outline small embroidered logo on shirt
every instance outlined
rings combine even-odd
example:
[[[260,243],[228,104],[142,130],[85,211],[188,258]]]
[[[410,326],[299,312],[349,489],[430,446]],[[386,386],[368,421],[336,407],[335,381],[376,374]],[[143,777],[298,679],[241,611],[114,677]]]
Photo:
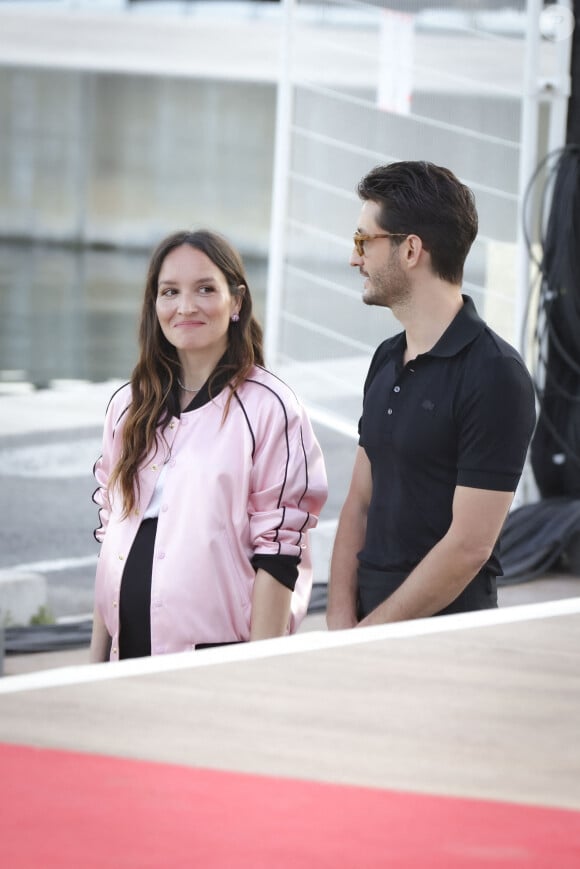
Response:
[[[422,408],[428,411],[432,411],[436,408],[434,402],[428,399],[425,399],[422,403]]]

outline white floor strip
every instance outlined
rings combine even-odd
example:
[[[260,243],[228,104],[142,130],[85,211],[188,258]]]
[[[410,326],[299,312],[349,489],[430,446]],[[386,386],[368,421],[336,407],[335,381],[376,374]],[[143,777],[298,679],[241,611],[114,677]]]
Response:
[[[333,632],[321,631],[307,632],[287,637],[240,645],[218,647],[201,651],[127,660],[118,662],[54,669],[0,679],[0,695],[39,689],[89,683],[112,679],[166,672],[250,660],[350,646],[375,641],[442,633],[580,613],[580,597],[568,599],[410,621],[372,627]]]

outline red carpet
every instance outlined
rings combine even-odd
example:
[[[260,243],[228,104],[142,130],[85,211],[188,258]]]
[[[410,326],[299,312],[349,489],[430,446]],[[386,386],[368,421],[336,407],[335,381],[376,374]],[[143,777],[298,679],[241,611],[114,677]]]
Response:
[[[473,867],[510,867],[576,869],[580,866],[580,812],[523,806],[486,801],[431,796],[191,768],[108,757],[0,744],[0,866],[4,869],[111,869],[155,867],[217,869],[327,869],[390,867],[440,867],[446,869]]]

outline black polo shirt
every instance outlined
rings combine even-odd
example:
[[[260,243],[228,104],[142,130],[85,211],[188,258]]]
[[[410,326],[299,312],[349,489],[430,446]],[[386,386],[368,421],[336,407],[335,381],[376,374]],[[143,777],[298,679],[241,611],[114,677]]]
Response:
[[[532,380],[518,352],[491,330],[479,316],[471,299],[465,295],[462,309],[433,348],[404,365],[405,332],[383,342],[374,354],[365,383],[362,417],[359,424],[360,444],[365,450],[372,466],[372,492],[364,547],[358,555],[361,565],[407,575],[445,534],[451,523],[454,492],[456,485],[509,492],[517,488],[535,422],[535,401]],[[494,577],[502,573],[495,550],[486,567]]]

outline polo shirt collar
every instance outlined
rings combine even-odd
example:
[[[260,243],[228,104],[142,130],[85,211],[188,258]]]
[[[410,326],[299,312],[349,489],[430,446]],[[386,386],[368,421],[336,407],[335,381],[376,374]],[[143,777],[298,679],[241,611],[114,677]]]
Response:
[[[440,357],[451,357],[456,355],[477,338],[485,328],[485,324],[478,314],[472,299],[466,295],[462,295],[464,303],[461,309],[432,349],[425,354]]]

